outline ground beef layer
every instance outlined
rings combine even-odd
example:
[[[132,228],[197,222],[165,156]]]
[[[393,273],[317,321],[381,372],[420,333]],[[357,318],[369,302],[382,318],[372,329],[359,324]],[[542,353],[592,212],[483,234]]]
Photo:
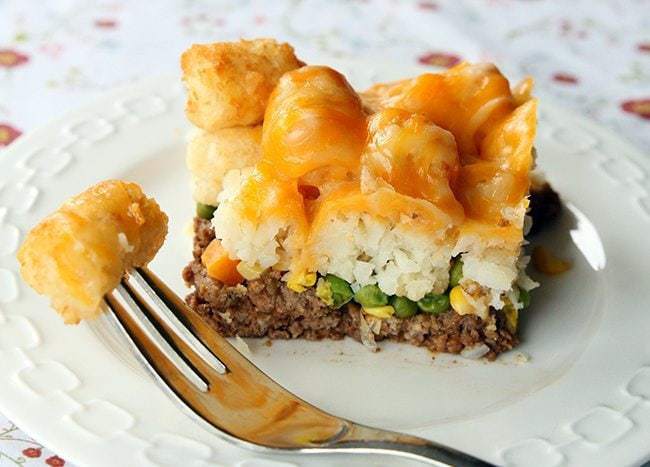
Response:
[[[234,287],[229,287],[209,277],[199,258],[215,235],[209,221],[196,218],[194,222],[194,259],[183,271],[184,281],[195,290],[186,299],[188,304],[208,321],[216,331],[225,336],[266,337],[273,339],[291,339],[302,338],[311,340],[332,339],[338,340],[348,336],[360,341],[359,325],[360,315],[358,306],[350,304],[339,309],[333,309],[324,304],[315,294],[313,289],[298,294],[287,288],[285,283],[281,281],[281,273],[276,271],[267,272],[259,278]],[[506,329],[505,319],[501,312],[493,310],[486,322],[477,316],[467,315],[462,316],[452,311],[437,315],[419,314],[407,319],[388,318],[382,321],[380,330],[375,336],[375,340],[380,341],[386,339],[425,347],[435,352],[459,353],[464,349],[484,342],[491,350],[484,356],[492,360],[500,353],[513,348],[518,342],[517,337]]]

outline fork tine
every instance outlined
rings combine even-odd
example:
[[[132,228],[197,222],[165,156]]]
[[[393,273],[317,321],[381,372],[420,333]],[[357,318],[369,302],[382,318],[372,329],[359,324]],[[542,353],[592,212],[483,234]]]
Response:
[[[159,374],[172,388],[178,399],[204,421],[222,431],[259,444],[288,447],[296,445],[297,439],[317,442],[333,439],[346,429],[347,423],[309,404],[287,391],[261,371],[242,355],[223,337],[210,328],[196,312],[190,308],[154,274],[146,268],[138,268],[138,274],[173,314],[178,315],[178,323],[186,322],[191,332],[229,369],[225,374],[219,374],[193,353],[188,345],[162,320],[156,322],[169,336],[175,348],[197,368],[208,383],[209,388],[206,394],[193,394],[168,382],[164,374]],[[160,373],[155,358],[148,363]],[[158,318],[157,313],[151,313],[152,320]],[[124,281],[126,286],[136,281]]]
[[[172,311],[177,304],[170,304],[169,301],[173,301],[175,296],[173,297],[168,294],[161,297],[156,292],[143,276],[140,271],[136,269],[127,274],[123,283],[131,292],[135,294],[148,305],[149,311],[154,314],[156,319],[162,322],[165,328],[173,333],[209,366],[221,374],[225,374],[227,370],[226,366],[194,335],[189,331],[176,314]]]
[[[268,383],[280,387],[275,382],[260,370],[245,357],[222,336],[216,332],[209,325],[157,276],[146,267],[136,268],[137,274],[145,281],[152,291],[166,303],[167,307],[183,326],[188,328],[190,333],[196,337],[228,370],[233,371],[238,368],[249,373],[253,372],[259,374],[261,378],[265,378]]]
[[[196,387],[200,392],[207,392],[208,384],[186,361],[182,359],[146,316],[122,285],[120,284],[117,288],[106,296],[106,303],[115,314],[109,313],[118,319],[122,328],[133,343],[142,351],[143,346],[138,346],[136,342],[148,342],[154,344],[144,348],[155,349],[161,357],[175,368],[176,372]]]

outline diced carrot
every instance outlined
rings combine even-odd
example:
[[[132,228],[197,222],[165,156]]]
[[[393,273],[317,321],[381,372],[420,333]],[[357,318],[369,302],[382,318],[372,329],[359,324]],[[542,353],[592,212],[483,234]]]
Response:
[[[536,246],[533,251],[532,256],[533,263],[536,269],[541,272],[548,275],[556,275],[561,274],[569,270],[572,266],[571,262],[556,257],[548,250],[542,246]]]
[[[209,276],[227,285],[232,286],[241,283],[244,279],[236,268],[240,261],[231,259],[226,251],[221,244],[219,240],[213,239],[201,256],[202,263],[206,268]]]

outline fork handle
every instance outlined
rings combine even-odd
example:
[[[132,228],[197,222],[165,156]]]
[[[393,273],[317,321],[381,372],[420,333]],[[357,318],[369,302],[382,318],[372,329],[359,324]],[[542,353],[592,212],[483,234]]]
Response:
[[[381,430],[352,423],[348,430],[339,438],[327,446],[334,451],[362,454],[372,454],[389,455],[417,460],[427,464],[442,467],[456,466],[479,467],[495,466],[489,463],[472,456],[453,449],[418,437],[394,432]]]

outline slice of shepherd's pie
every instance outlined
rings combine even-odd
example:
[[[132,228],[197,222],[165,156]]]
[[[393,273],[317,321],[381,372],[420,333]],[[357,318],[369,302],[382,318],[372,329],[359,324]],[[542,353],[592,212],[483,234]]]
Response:
[[[198,127],[190,140],[187,157],[198,212],[194,222],[194,259],[183,271],[185,282],[194,289],[186,301],[225,336],[319,339],[353,337],[374,350],[381,339],[405,342],[439,351],[492,358],[517,344],[518,313],[529,304],[529,291],[538,285],[524,273],[528,258],[522,254],[533,163],[537,100],[531,97],[532,82],[530,78],[513,88],[494,65],[463,63],[442,73],[430,73],[393,83],[376,85],[358,94],[339,72],[324,66],[306,66],[294,56],[291,47],[268,39],[193,46],[182,55],[182,66],[188,94],[187,117]]]

